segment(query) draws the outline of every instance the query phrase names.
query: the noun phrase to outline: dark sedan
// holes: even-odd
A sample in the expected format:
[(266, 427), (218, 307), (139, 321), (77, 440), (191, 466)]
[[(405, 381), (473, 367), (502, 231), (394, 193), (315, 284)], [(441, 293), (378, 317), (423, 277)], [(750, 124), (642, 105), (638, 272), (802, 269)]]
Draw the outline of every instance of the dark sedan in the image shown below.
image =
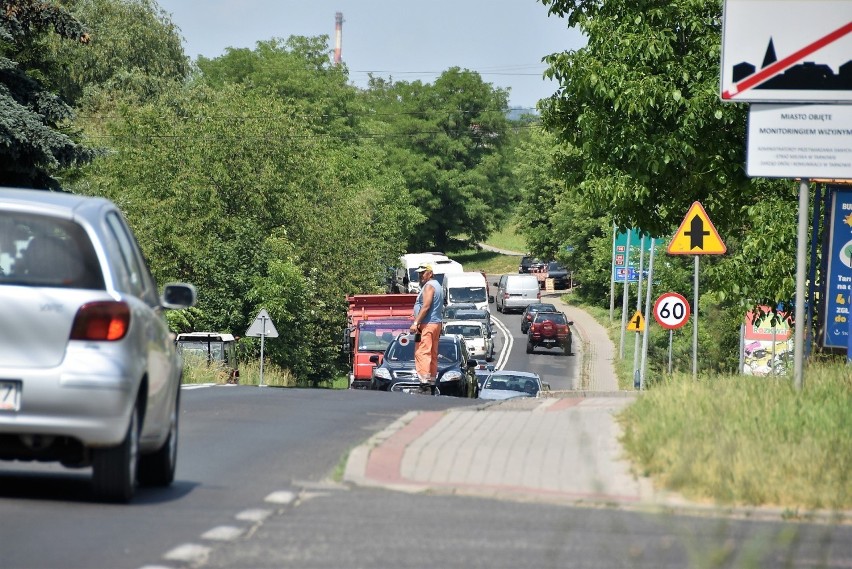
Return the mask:
[(555, 261), (550, 261), (547, 266), (547, 279), (553, 279), (554, 289), (565, 289), (569, 288), (570, 282), (570, 278), (568, 270), (561, 264)]
[[(437, 394), (473, 398), (477, 396), (478, 387), (474, 369), (478, 362), (469, 357), (464, 337), (457, 335), (442, 335), (439, 342)], [(414, 355), (415, 343), (412, 335), (400, 334), (387, 348), (384, 359), (373, 371), (372, 388), (376, 390), (409, 393), (419, 393), (419, 383), (414, 365)]]

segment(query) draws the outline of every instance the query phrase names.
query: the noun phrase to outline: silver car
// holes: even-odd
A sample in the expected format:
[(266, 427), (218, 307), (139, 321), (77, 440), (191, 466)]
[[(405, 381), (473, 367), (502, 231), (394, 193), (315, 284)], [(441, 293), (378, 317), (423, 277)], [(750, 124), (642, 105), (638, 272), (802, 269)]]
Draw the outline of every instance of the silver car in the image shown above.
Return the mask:
[(540, 391), (550, 391), (550, 384), (542, 381), (536, 373), (523, 371), (494, 371), (485, 381), (480, 390), (479, 398), (485, 400), (503, 400), (522, 397), (537, 397)]
[(47, 191), (0, 188), (0, 460), (57, 461), (68, 467), (92, 467), (94, 494), (104, 501), (129, 502), (137, 483), (165, 487), (173, 482), (177, 455), (178, 409), (182, 365), (163, 314), (165, 308), (185, 308), (194, 305), (196, 294), (193, 285), (178, 283), (166, 285), (161, 297), (134, 237), (117, 207), (108, 200)]

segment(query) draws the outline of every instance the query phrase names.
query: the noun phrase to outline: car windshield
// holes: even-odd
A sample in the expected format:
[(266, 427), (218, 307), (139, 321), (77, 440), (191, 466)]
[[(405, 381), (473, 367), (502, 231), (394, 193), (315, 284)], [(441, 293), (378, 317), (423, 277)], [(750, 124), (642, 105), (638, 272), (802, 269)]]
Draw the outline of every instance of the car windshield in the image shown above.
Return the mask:
[(389, 345), (398, 334), (408, 331), (410, 324), (410, 320), (388, 319), (362, 321), (358, 323), (359, 332), (358, 347), (359, 351), (385, 351)]
[(448, 300), (453, 303), (466, 302), (483, 302), (487, 301), (486, 287), (483, 286), (479, 287), (468, 287), (450, 288), (448, 291)]
[[(386, 359), (395, 362), (405, 362), (414, 360), (415, 343), (412, 338), (405, 342), (396, 341), (391, 344), (386, 353)], [(460, 359), (456, 341), (451, 338), (441, 339), (439, 345), (439, 361), (457, 361)]]
[(77, 223), (48, 216), (23, 214), (13, 211), (0, 212), (0, 284), (89, 289), (105, 289), (104, 280), (94, 248), (84, 228)]
[(531, 312), (540, 312), (538, 311), (546, 312), (548, 311), (555, 312), (556, 310), (555, 306), (551, 304), (534, 304), (529, 306), (528, 311)]
[(524, 392), (534, 394), (539, 391), (539, 383), (534, 377), (528, 376), (496, 373), (491, 375), (484, 385), (484, 389)]
[(484, 310), (475, 310), (467, 309), (455, 312), (455, 319), (464, 320), (487, 320), (489, 317), (489, 313)]
[(458, 334), (463, 336), (466, 338), (482, 338), (484, 334), (481, 325), (467, 324), (449, 324), (445, 326), (444, 331), (447, 334)]
[(556, 313), (538, 312), (536, 318), (536, 322), (542, 322), (549, 321), (555, 324), (562, 325), (567, 324), (565, 316), (561, 313)]
[(475, 309), (475, 305), (472, 303), (461, 303), (454, 305), (450, 305), (444, 308), (444, 312), (446, 319), (456, 319), (456, 314), (461, 310), (468, 310)]
[(176, 344), (180, 350), (185, 353), (196, 353), (208, 355), (213, 359), (224, 359), (223, 343), (220, 341), (213, 341), (209, 342), (203, 341), (180, 341)]
[(566, 271), (566, 269), (560, 263), (556, 262), (550, 262), (548, 265), (548, 271)]

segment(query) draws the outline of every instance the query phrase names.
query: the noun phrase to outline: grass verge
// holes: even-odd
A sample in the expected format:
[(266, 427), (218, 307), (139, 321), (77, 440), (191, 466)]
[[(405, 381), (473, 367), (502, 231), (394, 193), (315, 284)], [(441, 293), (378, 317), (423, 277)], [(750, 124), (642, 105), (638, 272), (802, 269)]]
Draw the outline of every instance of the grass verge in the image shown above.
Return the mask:
[(488, 251), (471, 249), (452, 253), (449, 256), (464, 266), (464, 270), (469, 272), (480, 271), (485, 272), (490, 281), (493, 276), (508, 273), (517, 273), (520, 258), (516, 256), (508, 255)]
[[(618, 416), (623, 432), (622, 445), (638, 474), (651, 477), (657, 486), (680, 493), (692, 500), (730, 506), (766, 505), (784, 508), (794, 517), (811, 510), (852, 510), (852, 400), (852, 370), (844, 364), (813, 363), (806, 368), (804, 389), (799, 393), (794, 389), (791, 377), (761, 377), (738, 375), (704, 375), (693, 381), (692, 374), (676, 373), (652, 385), (637, 401)], [(606, 329), (618, 352), (621, 332), (620, 311), (616, 310), (611, 324), (608, 310), (580, 304), (570, 295), (564, 300), (588, 312)], [(633, 389), (633, 358), (635, 339), (632, 333), (626, 333), (623, 358), (613, 358), (620, 389)]]
[(513, 224), (507, 223), (501, 230), (492, 234), (486, 243), (490, 246), (507, 251), (514, 251), (524, 253), (528, 250), (526, 243), (525, 238), (519, 234)]
[(813, 365), (808, 368), (805, 386), (801, 393), (795, 390), (789, 377), (767, 378), (748, 376), (713, 376), (693, 380), (691, 374), (677, 374), (651, 389), (619, 416), (624, 432), (622, 444), (643, 474), (650, 476), (663, 487), (677, 491), (691, 498), (733, 505), (772, 505), (793, 509), (852, 509), (852, 404), (852, 375), (846, 366)]
[[(225, 368), (216, 363), (208, 364), (203, 357), (200, 358), (188, 353), (184, 361), (184, 367), (183, 384), (200, 384), (204, 383), (223, 384), (227, 383), (228, 373)], [(263, 385), (274, 387), (305, 387), (297, 382), (290, 372), (277, 366), (265, 362), (263, 372)], [(255, 360), (250, 362), (241, 362), (239, 367), (240, 371), (239, 385), (260, 385), (260, 362)], [(348, 380), (345, 375), (337, 377), (321, 386), (334, 389), (348, 389)]]

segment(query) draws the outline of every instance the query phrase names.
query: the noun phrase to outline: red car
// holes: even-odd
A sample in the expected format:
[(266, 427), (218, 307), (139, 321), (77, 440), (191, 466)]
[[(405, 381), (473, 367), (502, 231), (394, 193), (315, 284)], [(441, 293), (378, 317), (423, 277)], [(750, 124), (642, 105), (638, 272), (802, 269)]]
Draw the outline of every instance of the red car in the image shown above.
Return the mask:
[(528, 339), (526, 353), (532, 353), (536, 347), (544, 347), (549, 349), (557, 347), (563, 349), (563, 355), (569, 355), (572, 351), (572, 334), (571, 327), (574, 321), (568, 321), (564, 313), (560, 312), (536, 312), (527, 334)]

